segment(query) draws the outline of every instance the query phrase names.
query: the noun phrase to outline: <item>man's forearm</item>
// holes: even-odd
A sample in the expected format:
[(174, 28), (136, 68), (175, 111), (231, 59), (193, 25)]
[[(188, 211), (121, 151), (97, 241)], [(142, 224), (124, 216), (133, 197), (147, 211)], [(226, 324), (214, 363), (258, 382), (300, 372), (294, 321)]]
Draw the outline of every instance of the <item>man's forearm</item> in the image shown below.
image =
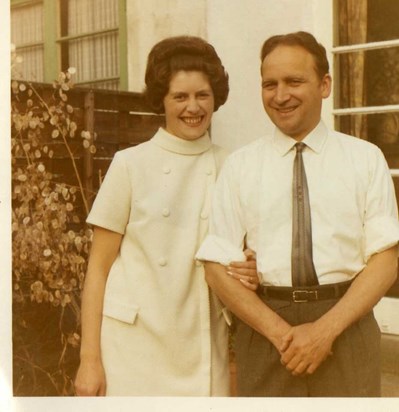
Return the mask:
[(348, 327), (369, 312), (384, 295), (397, 278), (397, 245), (380, 253), (373, 255), (364, 269), (356, 278), (349, 289), (344, 296), (331, 310), (318, 320), (328, 325), (337, 337)]
[(290, 328), (290, 325), (275, 313), (266, 305), (262, 301), (255, 292), (247, 289), (237, 280), (227, 275), (224, 266), (209, 261), (205, 265), (206, 281), (219, 298), (226, 306), (230, 310), (239, 318), (261, 334), (266, 337), (279, 349), (281, 338)]

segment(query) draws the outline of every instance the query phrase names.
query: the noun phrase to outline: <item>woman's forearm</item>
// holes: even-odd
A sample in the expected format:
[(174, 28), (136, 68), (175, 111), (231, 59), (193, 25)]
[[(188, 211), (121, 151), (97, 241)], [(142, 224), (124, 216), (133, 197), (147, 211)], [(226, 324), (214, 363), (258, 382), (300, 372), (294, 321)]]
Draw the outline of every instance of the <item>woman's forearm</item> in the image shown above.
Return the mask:
[(118, 254), (122, 237), (120, 234), (96, 227), (94, 231), (93, 242), (89, 260), (87, 273), (82, 296), (82, 310), (81, 314), (82, 326), (82, 335), (80, 356), (81, 360), (75, 381), (75, 391), (78, 396), (104, 396), (106, 393), (106, 378), (101, 358), (101, 348), (100, 341), (102, 317), (103, 305), (106, 282), (110, 269)]
[(81, 316), (82, 328), (82, 335), (80, 355), (81, 361), (98, 360), (101, 358), (100, 349), (100, 339), (102, 315), (105, 286), (107, 278), (107, 274), (103, 273), (102, 269), (93, 268), (88, 270), (86, 277), (82, 298)]
[(109, 271), (118, 254), (121, 241), (123, 235), (100, 228), (95, 228), (92, 247), (89, 260), (87, 273), (82, 295), (82, 311), (81, 316), (82, 326), (81, 361), (98, 360), (101, 358), (100, 347), (100, 338), (104, 296), (106, 283)]

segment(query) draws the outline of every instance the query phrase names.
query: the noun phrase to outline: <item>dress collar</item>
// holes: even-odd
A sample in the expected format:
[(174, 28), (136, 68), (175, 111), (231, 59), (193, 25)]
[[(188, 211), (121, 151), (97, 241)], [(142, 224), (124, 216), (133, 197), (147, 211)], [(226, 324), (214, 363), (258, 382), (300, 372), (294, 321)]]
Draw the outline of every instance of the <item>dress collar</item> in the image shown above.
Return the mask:
[(168, 151), (180, 154), (187, 155), (194, 155), (202, 153), (208, 150), (212, 144), (208, 132), (196, 140), (190, 141), (182, 139), (171, 134), (161, 127), (151, 140), (154, 143), (158, 146)]
[[(316, 153), (320, 153), (323, 147), (328, 136), (328, 130), (323, 121), (320, 121), (318, 125), (302, 140), (306, 145)], [(280, 130), (276, 127), (274, 133), (272, 140), (274, 146), (281, 156), (283, 156), (289, 152), (297, 142), (296, 140), (286, 135)]]

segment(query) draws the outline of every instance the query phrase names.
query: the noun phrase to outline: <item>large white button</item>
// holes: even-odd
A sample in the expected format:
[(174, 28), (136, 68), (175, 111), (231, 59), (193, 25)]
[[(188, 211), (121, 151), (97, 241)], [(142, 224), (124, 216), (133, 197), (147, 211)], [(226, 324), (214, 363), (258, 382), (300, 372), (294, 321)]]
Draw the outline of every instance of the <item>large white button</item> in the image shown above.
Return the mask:
[(170, 167), (165, 166), (163, 169), (163, 173), (165, 174), (169, 174), (171, 171)]
[(204, 220), (208, 218), (208, 213), (206, 212), (202, 212), (200, 216), (200, 218)]
[(206, 172), (207, 175), (212, 175), (213, 172), (212, 169), (208, 169)]
[(170, 215), (170, 210), (168, 208), (164, 208), (162, 211), (162, 215), (165, 217), (171, 216)]
[(161, 266), (166, 266), (167, 262), (168, 261), (164, 258), (160, 258), (158, 261), (158, 264)]

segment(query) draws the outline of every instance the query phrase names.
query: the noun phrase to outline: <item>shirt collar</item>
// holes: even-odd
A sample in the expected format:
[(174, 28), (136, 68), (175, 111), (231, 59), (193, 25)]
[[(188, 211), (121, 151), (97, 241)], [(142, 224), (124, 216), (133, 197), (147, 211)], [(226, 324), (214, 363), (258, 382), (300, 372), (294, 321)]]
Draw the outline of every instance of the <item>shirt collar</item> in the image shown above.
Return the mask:
[[(316, 153), (320, 153), (323, 147), (328, 136), (328, 130), (323, 121), (321, 120), (317, 126), (302, 140), (306, 145)], [(297, 142), (296, 140), (286, 135), (279, 129), (275, 128), (274, 134), (272, 140), (274, 146), (278, 152), (282, 156), (286, 155), (293, 147)]]
[(202, 153), (208, 150), (212, 144), (208, 132), (199, 138), (195, 140), (189, 141), (175, 136), (171, 134), (164, 129), (160, 127), (158, 131), (151, 140), (151, 141), (160, 147), (168, 151), (180, 154), (187, 155), (194, 155)]

